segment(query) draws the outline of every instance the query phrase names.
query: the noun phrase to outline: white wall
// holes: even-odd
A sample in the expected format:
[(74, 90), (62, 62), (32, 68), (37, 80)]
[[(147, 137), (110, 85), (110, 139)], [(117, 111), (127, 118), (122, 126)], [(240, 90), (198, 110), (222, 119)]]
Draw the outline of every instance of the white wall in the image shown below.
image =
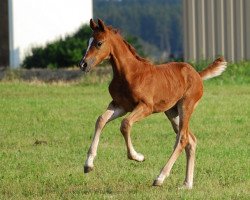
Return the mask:
[(77, 30), (81, 25), (85, 23), (89, 23), (89, 19), (92, 18), (92, 0), (9, 0), (10, 6), (10, 14), (11, 20), (10, 25), (10, 46), (11, 44), (10, 51), (10, 63), (11, 67), (18, 67), (20, 63), (24, 58), (25, 54), (29, 51), (32, 46), (43, 45), (50, 41), (64, 36)]

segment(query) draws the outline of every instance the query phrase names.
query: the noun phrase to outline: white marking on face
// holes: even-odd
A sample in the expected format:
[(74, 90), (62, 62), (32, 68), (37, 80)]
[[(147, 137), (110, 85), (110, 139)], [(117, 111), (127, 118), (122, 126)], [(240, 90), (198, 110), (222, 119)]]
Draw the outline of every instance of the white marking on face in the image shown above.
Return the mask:
[(83, 59), (85, 59), (88, 52), (94, 39), (92, 36), (89, 40), (87, 49), (85, 55)]

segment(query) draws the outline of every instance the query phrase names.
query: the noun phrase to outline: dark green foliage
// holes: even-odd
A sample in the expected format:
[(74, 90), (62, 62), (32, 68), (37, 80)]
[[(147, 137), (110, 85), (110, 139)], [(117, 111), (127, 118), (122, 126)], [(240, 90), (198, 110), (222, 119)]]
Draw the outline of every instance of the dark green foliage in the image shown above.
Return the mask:
[(142, 44), (141, 43), (137, 37), (130, 35), (129, 35), (125, 37), (125, 39), (129, 44), (133, 44), (132, 45), (136, 50), (136, 51), (140, 56), (145, 57), (146, 55), (146, 54), (143, 50)]
[(108, 0), (94, 0), (93, 6), (94, 10), (94, 17), (103, 19), (107, 24), (110, 24), (128, 34), (134, 35), (140, 38), (147, 43), (158, 49), (158, 55), (151, 55), (156, 52), (149, 51), (150, 56), (159, 57), (163, 56), (159, 54), (167, 53), (176, 56), (181, 56), (183, 50), (182, 47), (182, 9), (181, 0)]

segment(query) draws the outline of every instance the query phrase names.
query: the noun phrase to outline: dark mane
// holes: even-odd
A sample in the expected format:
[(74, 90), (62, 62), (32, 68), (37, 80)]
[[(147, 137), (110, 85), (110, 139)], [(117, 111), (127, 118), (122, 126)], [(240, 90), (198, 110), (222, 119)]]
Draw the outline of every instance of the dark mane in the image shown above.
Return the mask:
[(126, 45), (130, 51), (135, 57), (137, 60), (147, 63), (152, 63), (150, 61), (146, 59), (139, 56), (136, 51), (135, 48), (126, 41), (123, 39), (123, 41)]
[[(135, 48), (126, 41), (123, 39), (123, 41), (126, 45), (130, 51), (135, 57), (137, 60), (147, 63), (151, 63), (152, 62), (148, 60), (139, 56), (137, 53)], [(116, 34), (119, 33), (119, 30), (112, 27), (113, 26), (108, 26), (108, 29), (114, 33)]]

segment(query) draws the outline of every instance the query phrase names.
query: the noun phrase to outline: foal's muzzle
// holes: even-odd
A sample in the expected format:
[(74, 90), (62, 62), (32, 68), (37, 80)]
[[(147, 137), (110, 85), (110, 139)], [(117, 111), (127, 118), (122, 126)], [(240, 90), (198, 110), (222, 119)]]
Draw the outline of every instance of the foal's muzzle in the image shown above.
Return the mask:
[(79, 64), (78, 66), (79, 66), (82, 71), (86, 71), (86, 70), (88, 66), (87, 61), (86, 63), (83, 59)]
[(91, 63), (87, 62), (86, 60), (82, 60), (79, 64), (80, 69), (85, 72), (89, 72), (91, 68)]
[(83, 59), (79, 64), (80, 69), (85, 72), (89, 72), (95, 61), (95, 59), (87, 59), (89, 60)]

